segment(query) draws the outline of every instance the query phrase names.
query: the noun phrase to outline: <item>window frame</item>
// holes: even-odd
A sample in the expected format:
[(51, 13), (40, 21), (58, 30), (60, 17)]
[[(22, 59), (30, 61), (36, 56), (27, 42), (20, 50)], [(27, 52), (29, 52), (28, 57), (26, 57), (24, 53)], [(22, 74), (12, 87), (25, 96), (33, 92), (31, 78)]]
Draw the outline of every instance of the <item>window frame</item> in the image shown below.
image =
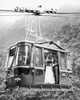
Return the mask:
[(18, 59), (19, 53), (19, 47), (22, 46), (27, 46), (28, 48), (29, 52), (30, 50), (30, 45), (26, 44), (21, 44), (17, 45), (17, 49), (16, 53), (17, 51), (16, 56), (16, 66), (30, 66), (31, 62), (31, 58), (30, 51), (29, 54), (30, 60), (30, 64), (28, 65), (18, 65), (18, 63), (19, 57)]
[[(13, 69), (14, 66), (16, 66), (16, 58), (15, 60), (16, 56), (16, 46), (14, 46), (9, 49), (8, 50), (7, 62), (7, 68)], [(9, 56), (10, 50), (13, 50), (11, 49), (15, 49), (15, 53), (13, 57), (12, 64), (10, 64), (11, 66), (11, 68), (8, 64), (9, 64), (10, 54)], [(11, 55), (11, 57), (12, 57), (12, 56)]]
[[(70, 59), (70, 55), (68, 53), (67, 55), (67, 69), (68, 71), (72, 71), (72, 67)], [(70, 67), (69, 68), (69, 66), (70, 66)]]
[[(60, 62), (61, 68), (60, 66), (61, 70), (67, 70), (67, 53), (63, 52), (60, 52)], [(62, 54), (66, 55), (64, 57), (65, 67), (63, 69), (63, 65), (61, 59), (61, 54)]]
[[(35, 53), (32, 55), (33, 59), (32, 57), (33, 60), (34, 68), (39, 69), (43, 69), (43, 53), (43, 48), (37, 46), (33, 46), (32, 50), (33, 49), (35, 50), (33, 52)], [(36, 48), (40, 49), (41, 51), (41, 61), (39, 62), (42, 62), (41, 65), (37, 66), (36, 66)]]

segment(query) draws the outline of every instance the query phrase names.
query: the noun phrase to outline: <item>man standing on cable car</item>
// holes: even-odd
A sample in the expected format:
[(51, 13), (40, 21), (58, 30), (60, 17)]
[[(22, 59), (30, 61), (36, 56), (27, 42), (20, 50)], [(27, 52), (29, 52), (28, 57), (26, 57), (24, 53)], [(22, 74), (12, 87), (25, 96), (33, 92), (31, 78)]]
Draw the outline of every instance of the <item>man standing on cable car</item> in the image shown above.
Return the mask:
[(53, 54), (54, 61), (52, 65), (53, 67), (53, 71), (55, 79), (55, 84), (59, 84), (59, 72), (58, 59), (57, 54)]

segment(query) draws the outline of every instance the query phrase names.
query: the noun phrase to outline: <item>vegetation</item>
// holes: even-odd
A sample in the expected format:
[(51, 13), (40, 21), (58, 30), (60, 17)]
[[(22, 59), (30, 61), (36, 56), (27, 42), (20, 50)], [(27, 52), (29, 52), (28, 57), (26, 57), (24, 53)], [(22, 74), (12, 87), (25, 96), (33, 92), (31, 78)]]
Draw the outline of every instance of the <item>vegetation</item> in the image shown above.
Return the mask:
[(72, 61), (73, 75), (77, 75), (77, 76), (79, 79), (80, 81), (80, 23), (76, 23), (74, 24), (70, 25), (72, 24), (67, 24), (63, 26), (59, 32), (58, 32), (56, 37), (58, 41), (59, 39), (60, 41), (62, 46), (70, 51), (70, 56)]

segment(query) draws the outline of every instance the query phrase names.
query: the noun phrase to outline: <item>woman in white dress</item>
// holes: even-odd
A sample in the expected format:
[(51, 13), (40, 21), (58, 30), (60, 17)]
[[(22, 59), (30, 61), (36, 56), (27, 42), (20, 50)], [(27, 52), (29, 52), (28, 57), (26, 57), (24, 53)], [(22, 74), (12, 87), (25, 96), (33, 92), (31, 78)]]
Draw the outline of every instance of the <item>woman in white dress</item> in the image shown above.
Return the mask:
[(53, 72), (53, 65), (52, 64), (54, 59), (53, 58), (52, 54), (49, 54), (46, 59), (46, 63), (47, 63), (46, 67), (45, 76), (45, 83), (47, 83), (51, 84), (55, 83), (54, 73)]

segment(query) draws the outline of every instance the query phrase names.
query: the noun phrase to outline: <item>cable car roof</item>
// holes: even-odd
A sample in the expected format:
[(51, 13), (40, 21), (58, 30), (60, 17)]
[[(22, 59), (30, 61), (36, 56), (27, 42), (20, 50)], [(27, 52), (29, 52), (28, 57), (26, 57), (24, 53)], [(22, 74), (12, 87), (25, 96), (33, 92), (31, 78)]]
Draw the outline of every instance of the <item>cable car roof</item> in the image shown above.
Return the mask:
[(24, 40), (22, 41), (20, 41), (16, 43), (9, 48), (10, 49), (14, 47), (19, 44), (20, 44), (24, 45), (22, 44), (26, 45), (28, 43), (34, 45), (34, 46), (43, 48), (57, 51), (64, 52), (70, 52), (66, 50), (53, 41), (38, 42), (36, 43), (32, 41), (28, 41)]

